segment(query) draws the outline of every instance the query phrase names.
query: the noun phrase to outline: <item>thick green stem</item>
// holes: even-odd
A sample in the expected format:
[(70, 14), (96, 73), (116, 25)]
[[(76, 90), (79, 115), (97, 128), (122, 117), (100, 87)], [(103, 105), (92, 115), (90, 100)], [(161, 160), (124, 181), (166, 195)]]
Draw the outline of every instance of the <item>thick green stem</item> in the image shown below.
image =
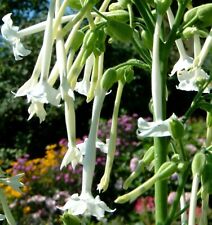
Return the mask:
[[(153, 45), (152, 78), (152, 93), (154, 113), (154, 120), (157, 121), (164, 120), (166, 116), (166, 80), (164, 79), (164, 75), (166, 71), (166, 62), (162, 63), (163, 57), (161, 60), (160, 53), (160, 35), (162, 20), (162, 16), (158, 14), (155, 28), (153, 41)], [(155, 213), (156, 211), (155, 219), (155, 225), (160, 225), (164, 224), (164, 222), (167, 216), (167, 181), (165, 180), (155, 182)], [(155, 156), (155, 174), (162, 164), (166, 162), (167, 152), (167, 144), (168, 146), (167, 138), (163, 137), (154, 138)]]

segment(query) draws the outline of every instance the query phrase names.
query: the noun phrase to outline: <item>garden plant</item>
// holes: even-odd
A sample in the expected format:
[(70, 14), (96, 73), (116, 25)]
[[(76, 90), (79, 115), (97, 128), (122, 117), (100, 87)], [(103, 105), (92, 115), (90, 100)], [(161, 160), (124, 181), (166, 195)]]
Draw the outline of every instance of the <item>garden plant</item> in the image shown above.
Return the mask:
[[(23, 40), (29, 36), (43, 33), (43, 43), (31, 75), (27, 81), (14, 93), (14, 98), (27, 96), (29, 119), (37, 115), (41, 124), (48, 115), (49, 107), (64, 108), (64, 117), (67, 133), (67, 143), (66, 148), (61, 147), (64, 154), (47, 149), (46, 157), (28, 161), (27, 156), (19, 159), (19, 164), (13, 164), (14, 173), (10, 170), (6, 171), (13, 176), (8, 176), (4, 171), (0, 170), (0, 199), (2, 207), (1, 220), (11, 225), (18, 224), (22, 218), (13, 215), (7, 203), (6, 192), (13, 190), (17, 192), (29, 192), (27, 178), (29, 171), (38, 170), (33, 176), (35, 190), (43, 173), (46, 184), (55, 185), (62, 191), (66, 191), (77, 179), (76, 193), (54, 195), (50, 192), (48, 216), (54, 213), (49, 205), (61, 197), (63, 204), (58, 203), (57, 208), (61, 214), (61, 224), (109, 224), (107, 218), (122, 211), (120, 204), (127, 206), (133, 203), (145, 202), (146, 208), (153, 214), (152, 208), (154, 204), (154, 215), (149, 224), (164, 225), (174, 224), (203, 225), (209, 224), (210, 204), (209, 198), (212, 191), (212, 120), (211, 91), (212, 68), (211, 64), (212, 28), (212, 3), (194, 5), (194, 0), (147, 0), (143, 1), (135, 0), (102, 1), (96, 0), (50, 0), (46, 20), (21, 30), (12, 19), (13, 15), (9, 12), (2, 18), (3, 22), (1, 29), (2, 36), (11, 46), (15, 60), (19, 61), (33, 54), (33, 46), (26, 47)], [(128, 121), (128, 125), (121, 131), (120, 126), (119, 108), (125, 87), (131, 85), (138, 68), (140, 72), (139, 77), (148, 74), (151, 78), (151, 98), (148, 109), (152, 114), (152, 119), (144, 119), (141, 112)], [(179, 118), (175, 113), (167, 115), (167, 102), (169, 98), (169, 82), (177, 77), (176, 88), (179, 92), (194, 92), (195, 94), (191, 104)], [(92, 112), (89, 130), (84, 139), (79, 142), (76, 136), (76, 129), (80, 129), (76, 123), (75, 100), (78, 94), (85, 96), (87, 104), (92, 105)], [(137, 56), (107, 69), (104, 65), (104, 57), (107, 48), (113, 41), (131, 45)], [(198, 108), (205, 112), (205, 127), (203, 140), (191, 154), (186, 146), (192, 144), (187, 126), (192, 126), (191, 116)], [(126, 154), (130, 151), (132, 173), (123, 182), (116, 175), (117, 196), (107, 202), (107, 191), (110, 196), (110, 186), (114, 179), (113, 170), (118, 159), (125, 159), (121, 156)], [(110, 122), (108, 123), (109, 135), (105, 131), (100, 119), (105, 100), (112, 95), (111, 91), (116, 93)], [(127, 146), (128, 140), (127, 129), (132, 130), (136, 119), (135, 140)], [(173, 48), (177, 48), (179, 59), (170, 66)], [(171, 190), (170, 180), (174, 177), (175, 190)], [(97, 169), (100, 164), (104, 171), (100, 177)], [(105, 161), (99, 160), (98, 154), (105, 154)], [(197, 214), (197, 206), (201, 206), (201, 214)], [(49, 169), (54, 163), (58, 168), (54, 170)], [(189, 201), (186, 199), (188, 188), (190, 193)], [(27, 201), (30, 205), (34, 200), (30, 197)], [(175, 191), (172, 196), (167, 197), (170, 191)], [(19, 173), (21, 165), (25, 173)], [(142, 142), (142, 151), (137, 150)], [(31, 209), (24, 205), (25, 212)], [(180, 99), (175, 99), (176, 103), (180, 105)], [(123, 160), (122, 164), (130, 163)], [(69, 177), (69, 171), (74, 179)], [(139, 179), (146, 174), (145, 179)], [(144, 224), (144, 220), (137, 224)]]

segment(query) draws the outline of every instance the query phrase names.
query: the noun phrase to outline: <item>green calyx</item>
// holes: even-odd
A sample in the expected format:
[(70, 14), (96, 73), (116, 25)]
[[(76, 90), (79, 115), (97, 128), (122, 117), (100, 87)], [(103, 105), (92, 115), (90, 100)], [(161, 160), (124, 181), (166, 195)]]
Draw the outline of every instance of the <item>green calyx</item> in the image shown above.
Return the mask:
[(173, 138), (176, 139), (181, 139), (183, 137), (184, 133), (184, 127), (181, 121), (176, 118), (172, 118), (170, 121), (169, 126), (170, 132)]
[(167, 10), (170, 6), (172, 4), (172, 0), (155, 0), (154, 3), (155, 1), (157, 12), (158, 10), (158, 13), (162, 15), (165, 14)]
[(101, 87), (106, 91), (108, 91), (113, 85), (117, 80), (117, 73), (115, 69), (111, 68), (110, 68), (106, 70), (103, 75), (101, 81)]
[(69, 5), (71, 9), (75, 9), (78, 10), (82, 8), (81, 1), (77, 0), (69, 0)]
[(182, 35), (183, 38), (188, 39), (192, 37), (197, 34), (198, 35), (202, 38), (206, 38), (208, 35), (208, 34), (207, 30), (196, 28), (198, 27), (193, 26), (191, 27), (187, 27), (183, 30)]

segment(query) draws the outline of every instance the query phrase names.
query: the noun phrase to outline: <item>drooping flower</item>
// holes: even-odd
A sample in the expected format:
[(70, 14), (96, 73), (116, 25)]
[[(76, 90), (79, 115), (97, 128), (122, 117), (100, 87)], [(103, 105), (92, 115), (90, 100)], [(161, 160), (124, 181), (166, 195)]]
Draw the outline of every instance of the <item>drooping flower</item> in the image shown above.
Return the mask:
[(13, 26), (13, 22), (11, 18), (12, 13), (10, 13), (6, 15), (2, 18), (2, 20), (4, 23), (1, 28), (1, 32), (3, 37), (4, 38), (12, 45), (13, 51), (15, 58), (15, 60), (20, 60), (25, 56), (29, 55), (31, 52), (30, 50), (26, 49), (23, 45), (20, 40), (20, 37), (18, 33), (19, 27), (17, 26)]
[(21, 192), (20, 187), (23, 187), (23, 183), (19, 181), (20, 179), (24, 174), (22, 173), (20, 174), (18, 174), (9, 178), (0, 178), (0, 182), (2, 182), (2, 183), (10, 186), (15, 190), (19, 192)]
[(169, 119), (162, 121), (163, 120), (159, 120), (154, 122), (149, 122), (145, 121), (141, 116), (138, 120), (138, 125), (137, 136), (140, 137), (160, 137), (169, 136), (171, 135), (169, 130), (169, 126), (170, 118), (167, 118)]
[[(180, 83), (179, 84), (177, 87), (177, 89), (183, 90), (186, 91), (199, 91), (200, 84), (201, 84), (209, 79), (209, 75), (202, 69), (199, 66), (198, 68), (194, 68), (188, 71), (185, 70), (180, 72), (177, 76), (178, 79)], [(204, 91), (204, 93), (208, 93), (210, 92), (210, 88), (208, 86)]]
[(101, 201), (99, 195), (98, 195), (94, 198), (91, 194), (87, 193), (84, 193), (79, 196), (78, 194), (74, 194), (71, 196), (63, 207), (60, 207), (58, 208), (64, 211), (69, 210), (67, 211), (73, 215), (78, 215), (93, 216), (97, 218), (99, 220), (103, 218), (104, 216), (105, 211), (108, 212), (112, 212), (116, 211), (111, 209), (104, 203), (106, 202)]
[(103, 142), (99, 140), (96, 141), (96, 148), (99, 148), (102, 152), (107, 154), (108, 152), (108, 148), (110, 139), (106, 139), (106, 143)]
[(82, 163), (83, 157), (82, 153), (81, 153), (77, 147), (73, 147), (68, 144), (68, 150), (65, 155), (62, 161), (60, 168), (61, 170), (64, 166), (65, 168), (70, 162), (72, 165), (73, 169), (75, 169), (75, 168), (78, 163)]
[(44, 108), (44, 104), (39, 102), (31, 102), (31, 103), (28, 109), (29, 116), (28, 119), (29, 120), (35, 115), (39, 118), (40, 122), (40, 123), (44, 121), (47, 114)]
[(46, 104), (49, 103), (55, 106), (59, 106), (60, 100), (60, 92), (51, 86), (45, 81), (44, 81), (37, 83), (27, 94), (28, 103), (29, 102), (38, 102)]

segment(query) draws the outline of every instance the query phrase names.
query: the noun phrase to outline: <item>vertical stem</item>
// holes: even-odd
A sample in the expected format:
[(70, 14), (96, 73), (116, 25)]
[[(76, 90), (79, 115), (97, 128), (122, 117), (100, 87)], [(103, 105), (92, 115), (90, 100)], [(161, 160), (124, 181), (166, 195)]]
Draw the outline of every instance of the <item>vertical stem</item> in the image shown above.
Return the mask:
[(102, 90), (98, 90), (99, 92), (94, 99), (92, 113), (91, 125), (89, 134), (88, 139), (86, 143), (85, 150), (85, 155), (83, 161), (83, 165), (82, 184), (82, 190), (81, 194), (86, 193), (91, 193), (92, 184), (93, 180), (95, 166), (96, 156), (96, 142), (98, 125), (102, 106), (105, 96), (106, 92)]
[[(154, 121), (164, 120), (166, 116), (165, 110), (166, 108), (166, 96), (165, 98), (166, 83), (162, 72), (164, 73), (166, 69), (166, 62), (160, 63), (163, 59), (162, 58), (160, 62), (160, 49), (159, 51), (160, 43), (160, 33), (162, 21), (162, 15), (157, 15), (153, 40), (153, 50), (152, 73), (152, 94), (154, 113)], [(157, 181), (155, 184), (155, 208), (156, 216), (155, 214), (156, 225), (160, 225), (164, 224), (164, 222), (167, 216), (167, 181), (163, 180), (164, 181)], [(166, 160), (166, 156), (167, 142), (166, 138), (161, 137), (157, 138), (154, 138), (155, 156), (155, 174), (160, 167)]]

